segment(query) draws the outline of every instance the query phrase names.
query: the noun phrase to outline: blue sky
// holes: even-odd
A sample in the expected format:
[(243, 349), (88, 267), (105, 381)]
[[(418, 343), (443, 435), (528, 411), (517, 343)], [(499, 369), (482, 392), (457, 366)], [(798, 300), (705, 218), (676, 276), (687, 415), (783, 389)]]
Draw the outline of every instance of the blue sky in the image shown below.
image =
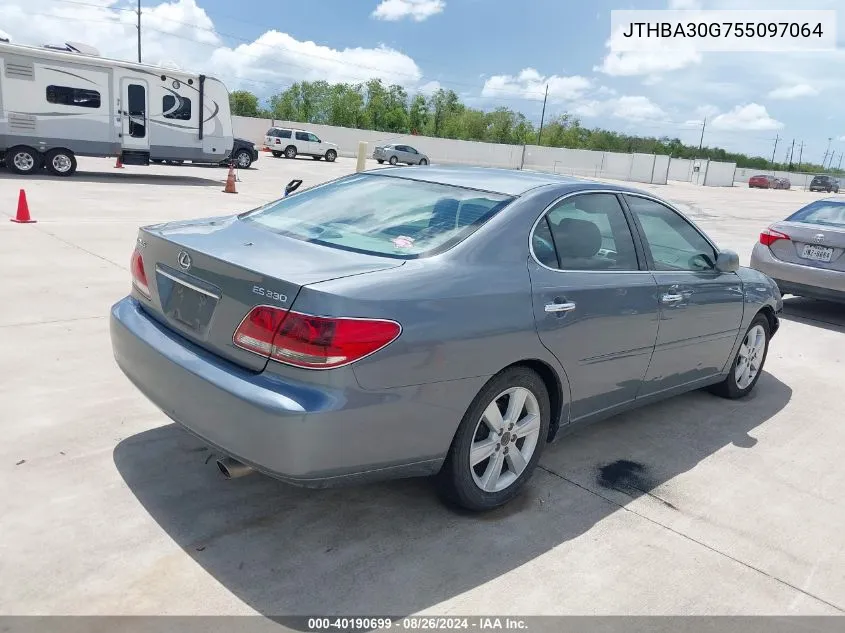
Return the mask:
[[(703, 118), (707, 120), (704, 143), (769, 157), (778, 136), (777, 158), (782, 161), (793, 138), (804, 145), (804, 158), (820, 162), (829, 142), (837, 157), (845, 150), (845, 121), (840, 108), (845, 96), (844, 50), (817, 53), (611, 53), (608, 46), (611, 9), (758, 9), (763, 20), (768, 9), (796, 9), (795, 0), (373, 0), (175, 0), (168, 2), (142, 0), (144, 62), (170, 64), (219, 76), (232, 89), (245, 88), (265, 97), (299, 79), (359, 82), (375, 75), (426, 95), (439, 86), (455, 90), (467, 104), (487, 109), (503, 105), (521, 111), (538, 123), (546, 84), (551, 86), (547, 116), (570, 111), (587, 124), (643, 135), (669, 135), (697, 145)], [(130, 0), (2, 0), (0, 26), (16, 43), (41, 44), (71, 40), (95, 45), (105, 56), (135, 59), (134, 3)], [(837, 29), (845, 34), (845, 0), (805, 0), (801, 9), (842, 9)]]

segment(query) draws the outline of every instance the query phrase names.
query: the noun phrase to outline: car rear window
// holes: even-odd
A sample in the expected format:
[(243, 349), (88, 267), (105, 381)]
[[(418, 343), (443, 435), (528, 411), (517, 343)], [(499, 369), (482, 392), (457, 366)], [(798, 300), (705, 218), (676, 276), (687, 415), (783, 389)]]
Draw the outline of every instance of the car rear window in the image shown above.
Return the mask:
[(440, 184), (367, 174), (354, 174), (292, 195), (240, 216), (243, 220), (290, 237), (346, 250), (405, 259), (417, 258), (441, 252), (462, 241), (505, 207), (513, 197)]
[(787, 218), (787, 221), (792, 222), (841, 227), (845, 227), (845, 203), (825, 201), (816, 201), (799, 210)]
[(284, 130), (272, 128), (267, 132), (267, 136), (274, 137), (287, 138), (291, 138), (291, 130)]

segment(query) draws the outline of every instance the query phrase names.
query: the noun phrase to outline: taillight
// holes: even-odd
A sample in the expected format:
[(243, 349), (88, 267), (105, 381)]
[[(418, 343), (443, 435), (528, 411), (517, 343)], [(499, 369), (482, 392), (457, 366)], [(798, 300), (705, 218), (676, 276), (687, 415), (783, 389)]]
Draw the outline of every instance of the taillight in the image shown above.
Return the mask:
[(393, 321), (374, 319), (318, 317), (268, 306), (256, 306), (244, 319), (234, 333), (233, 342), (236, 346), (279, 362), (310, 369), (329, 369), (352, 363), (385, 347), (397, 338), (401, 332), (401, 326)]
[(779, 231), (770, 228), (763, 231), (760, 235), (760, 243), (765, 246), (770, 246), (777, 241), (783, 239), (788, 240), (792, 239), (788, 235)]
[(133, 285), (144, 295), (149, 298), (150, 294), (147, 277), (145, 271), (143, 260), (140, 251), (136, 248), (131, 257), (130, 267)]

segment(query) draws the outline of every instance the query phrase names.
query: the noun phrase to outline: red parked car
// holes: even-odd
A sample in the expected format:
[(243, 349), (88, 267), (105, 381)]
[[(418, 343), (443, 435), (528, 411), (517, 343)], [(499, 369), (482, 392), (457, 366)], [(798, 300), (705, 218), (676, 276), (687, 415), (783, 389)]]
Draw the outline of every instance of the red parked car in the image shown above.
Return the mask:
[(748, 184), (749, 188), (765, 188), (763, 189), (775, 188), (776, 183), (776, 179), (772, 176), (764, 175), (755, 175), (749, 179)]

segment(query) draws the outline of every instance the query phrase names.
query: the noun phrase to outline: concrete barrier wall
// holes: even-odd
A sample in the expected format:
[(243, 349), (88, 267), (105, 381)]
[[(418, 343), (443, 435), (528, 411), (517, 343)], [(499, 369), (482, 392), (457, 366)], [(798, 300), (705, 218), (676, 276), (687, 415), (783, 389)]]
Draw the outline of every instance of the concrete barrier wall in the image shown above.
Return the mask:
[(376, 145), (390, 143), (407, 143), (429, 156), (432, 163), (451, 163), (515, 169), (526, 169), (589, 178), (603, 178), (665, 185), (674, 167), (669, 157), (650, 154), (629, 154), (576, 149), (497, 144), (409, 135), (399, 135), (369, 130), (297, 123), (288, 121), (233, 116), (234, 135), (249, 140), (261, 147), (269, 127), (276, 126), (305, 129), (320, 137), (323, 141), (337, 144), (340, 156), (356, 157), (359, 142), (366, 141), (368, 156)]
[(705, 174), (705, 178), (703, 184), (706, 186), (711, 186), (732, 187), (734, 184), (734, 175), (736, 168), (735, 163), (728, 163), (713, 161), (708, 161), (708, 165)]
[(667, 184), (670, 164), (671, 160), (669, 156), (663, 155), (656, 155), (655, 158), (651, 183), (654, 184)]
[(668, 180), (688, 182), (691, 181), (693, 166), (693, 161), (689, 159), (671, 158), (669, 163)]

